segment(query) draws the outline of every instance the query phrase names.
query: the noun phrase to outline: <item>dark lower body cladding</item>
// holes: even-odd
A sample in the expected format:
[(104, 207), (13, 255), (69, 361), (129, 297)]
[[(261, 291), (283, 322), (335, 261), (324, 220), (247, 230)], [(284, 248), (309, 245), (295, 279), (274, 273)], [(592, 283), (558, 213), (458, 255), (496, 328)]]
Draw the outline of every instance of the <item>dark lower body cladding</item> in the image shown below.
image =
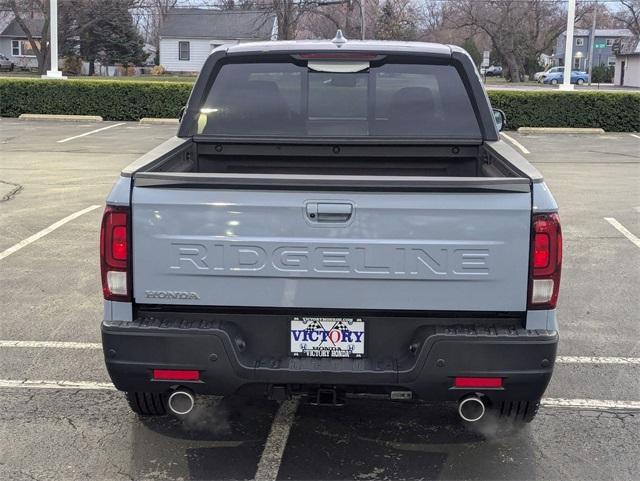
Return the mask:
[[(295, 358), (289, 355), (289, 323), (291, 314), (179, 312), (145, 313), (135, 322), (110, 321), (102, 324), (103, 344), (108, 371), (116, 387), (122, 391), (150, 393), (168, 393), (180, 386), (197, 395), (228, 395), (239, 392), (280, 398), (294, 392), (316, 392), (363, 393), (394, 396), (398, 399), (408, 398), (429, 401), (460, 401), (469, 396), (478, 396), (489, 402), (503, 406), (511, 402), (535, 402), (541, 398), (550, 380), (556, 354), (558, 335), (556, 331), (524, 330), (522, 318), (499, 315), (495, 317), (399, 316), (377, 315), (366, 317), (366, 356), (361, 359)], [(197, 381), (153, 380), (153, 369), (194, 370), (200, 373)], [(501, 387), (455, 387), (455, 377), (501, 378)]]

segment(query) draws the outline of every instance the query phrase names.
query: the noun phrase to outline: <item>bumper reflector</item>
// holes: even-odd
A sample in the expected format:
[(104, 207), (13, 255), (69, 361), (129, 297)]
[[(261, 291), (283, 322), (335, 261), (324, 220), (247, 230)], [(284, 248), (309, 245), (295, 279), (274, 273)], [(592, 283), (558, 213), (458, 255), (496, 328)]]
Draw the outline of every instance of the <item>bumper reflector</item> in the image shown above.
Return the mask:
[(153, 372), (153, 380), (192, 381), (197, 381), (200, 379), (200, 375), (199, 371), (195, 370), (176, 370), (154, 369)]
[(502, 387), (502, 378), (474, 377), (456, 377), (455, 380), (454, 386), (458, 388), (498, 388)]

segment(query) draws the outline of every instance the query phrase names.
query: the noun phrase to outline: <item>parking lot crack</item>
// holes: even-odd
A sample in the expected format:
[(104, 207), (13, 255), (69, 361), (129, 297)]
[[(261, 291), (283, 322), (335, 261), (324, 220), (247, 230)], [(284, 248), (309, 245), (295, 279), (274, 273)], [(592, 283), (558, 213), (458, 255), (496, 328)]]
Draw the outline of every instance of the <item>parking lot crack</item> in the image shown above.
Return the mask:
[(77, 427), (70, 418), (66, 417), (68, 418), (65, 418), (69, 425), (73, 427), (75, 431), (76, 430), (78, 429)]
[[(0, 184), (4, 184), (9, 186), (9, 191), (3, 194), (1, 198), (0, 197), (0, 202), (2, 202), (10, 200), (22, 190), (23, 190), (23, 186), (19, 184), (7, 181), (0, 180)], [(1, 194), (4, 190), (3, 188), (0, 192)]]

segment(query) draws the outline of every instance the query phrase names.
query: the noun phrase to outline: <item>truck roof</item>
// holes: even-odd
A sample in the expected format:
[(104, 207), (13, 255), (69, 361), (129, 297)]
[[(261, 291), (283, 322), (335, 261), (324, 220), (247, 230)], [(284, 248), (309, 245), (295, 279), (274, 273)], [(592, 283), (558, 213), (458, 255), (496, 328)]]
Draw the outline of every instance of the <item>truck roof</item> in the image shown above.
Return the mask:
[(317, 51), (350, 51), (384, 53), (407, 53), (433, 55), (450, 57), (453, 52), (465, 52), (460, 47), (435, 43), (399, 41), (353, 40), (348, 40), (344, 43), (337, 43), (331, 40), (289, 40), (285, 41), (272, 41), (248, 42), (232, 45), (222, 45), (213, 51), (225, 51), (230, 54), (255, 53), (274, 53), (278, 52), (291, 53)]

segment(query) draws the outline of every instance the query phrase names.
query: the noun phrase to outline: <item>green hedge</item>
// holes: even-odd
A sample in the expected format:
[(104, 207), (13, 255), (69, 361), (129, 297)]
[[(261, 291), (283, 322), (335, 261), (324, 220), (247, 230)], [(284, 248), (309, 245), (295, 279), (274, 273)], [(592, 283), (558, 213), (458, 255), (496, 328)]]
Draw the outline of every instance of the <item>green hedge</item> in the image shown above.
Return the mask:
[(189, 82), (163, 82), (151, 81), (147, 82), (119, 80), (74, 80), (8, 79), (0, 79), (0, 115), (14, 117), (24, 113), (94, 115), (102, 116), (106, 120), (138, 120), (144, 117), (177, 118), (181, 107), (186, 103), (193, 84)]
[[(175, 118), (187, 99), (193, 83), (172, 82), (111, 80), (77, 80), (57, 81), (34, 79), (5, 79), (0, 79), (0, 115), (13, 117), (26, 113), (101, 115), (106, 120), (137, 120), (143, 117)], [(523, 126), (536, 127), (600, 127), (608, 131), (640, 131), (640, 93), (583, 91), (578, 92), (489, 90), (489, 96), (494, 107), (505, 111), (509, 130)]]
[(504, 110), (507, 118), (508, 130), (523, 127), (599, 127), (606, 131), (625, 132), (640, 131), (640, 93), (628, 92), (609, 92), (587, 91), (570, 92), (548, 91), (514, 91), (494, 90), (488, 92), (493, 107)]

